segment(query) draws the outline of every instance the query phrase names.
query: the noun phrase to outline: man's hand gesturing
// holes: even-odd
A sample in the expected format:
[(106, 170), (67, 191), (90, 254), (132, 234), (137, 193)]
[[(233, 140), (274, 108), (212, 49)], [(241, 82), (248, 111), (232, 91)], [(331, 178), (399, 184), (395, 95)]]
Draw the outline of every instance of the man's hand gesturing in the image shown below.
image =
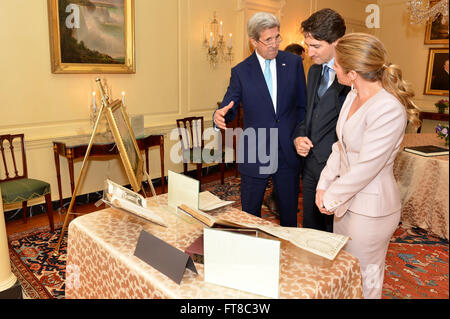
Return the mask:
[(214, 115), (214, 121), (216, 125), (217, 126), (221, 129), (226, 130), (227, 126), (226, 128), (225, 116), (230, 109), (234, 106), (234, 102), (232, 101), (226, 106), (216, 111)]

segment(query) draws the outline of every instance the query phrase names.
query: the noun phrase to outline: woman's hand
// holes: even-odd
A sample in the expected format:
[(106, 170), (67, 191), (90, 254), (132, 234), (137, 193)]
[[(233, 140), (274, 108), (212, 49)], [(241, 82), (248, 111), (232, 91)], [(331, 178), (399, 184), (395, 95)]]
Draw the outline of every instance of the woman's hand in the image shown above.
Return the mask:
[(329, 212), (324, 206), (323, 202), (323, 198), (325, 191), (326, 190), (317, 189), (316, 192), (316, 199), (315, 201), (317, 206), (319, 210), (322, 214), (331, 215), (333, 215), (333, 212)]

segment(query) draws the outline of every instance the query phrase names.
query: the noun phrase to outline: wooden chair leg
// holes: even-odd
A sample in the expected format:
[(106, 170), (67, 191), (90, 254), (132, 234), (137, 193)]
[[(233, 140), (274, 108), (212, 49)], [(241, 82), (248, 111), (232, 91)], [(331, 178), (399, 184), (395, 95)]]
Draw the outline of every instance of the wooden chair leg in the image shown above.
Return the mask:
[(25, 202), (22, 202), (23, 218), (24, 223), (27, 223), (27, 201), (23, 201)]
[(201, 187), (202, 170), (202, 163), (197, 163), (197, 179), (198, 179), (200, 183), (199, 183)]
[(51, 232), (54, 232), (54, 225), (53, 212), (53, 208), (51, 198), (51, 194), (46, 194), (45, 197), (47, 212)]
[(187, 163), (183, 163), (184, 174), (186, 175), (187, 173)]
[(225, 164), (223, 163), (219, 163), (219, 168), (221, 176), (221, 183), (223, 186), (224, 182), (224, 176)]

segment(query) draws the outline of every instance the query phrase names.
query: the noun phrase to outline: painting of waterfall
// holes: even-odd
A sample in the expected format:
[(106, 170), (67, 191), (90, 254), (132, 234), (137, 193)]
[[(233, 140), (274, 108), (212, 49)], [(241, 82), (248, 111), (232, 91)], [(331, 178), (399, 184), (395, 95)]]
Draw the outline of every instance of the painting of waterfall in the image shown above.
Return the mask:
[(134, 0), (48, 0), (52, 54), (52, 73), (135, 73), (134, 60)]

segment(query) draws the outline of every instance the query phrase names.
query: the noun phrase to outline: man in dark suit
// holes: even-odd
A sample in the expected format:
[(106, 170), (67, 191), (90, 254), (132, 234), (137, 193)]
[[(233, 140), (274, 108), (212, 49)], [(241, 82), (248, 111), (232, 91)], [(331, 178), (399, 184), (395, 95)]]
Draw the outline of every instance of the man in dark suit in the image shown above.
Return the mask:
[[(268, 208), (270, 212), (279, 217), (278, 208), (275, 191), (273, 188), (271, 194), (264, 199), (263, 204), (264, 205)], [(292, 43), (285, 47), (284, 51), (292, 53), (302, 57), (302, 61), (304, 60), (305, 56), (305, 52), (304, 48), (300, 45), (296, 43)]]
[(308, 46), (308, 53), (315, 63), (308, 72), (307, 91), (307, 106), (305, 118), (300, 125), (296, 128), (294, 141), (298, 154), (304, 158), (302, 177), (303, 195), (303, 227), (333, 232), (333, 216), (321, 214), (315, 204), (316, 187), (322, 171), (332, 150), (332, 146), (337, 140), (336, 131), (336, 125), (342, 105), (350, 89), (338, 83), (334, 68), (335, 46), (340, 38), (345, 35), (346, 27), (343, 18), (336, 12), (330, 9), (323, 9), (318, 11), (302, 23), (302, 27), (305, 38), (305, 42)]
[[(449, 88), (449, 59), (447, 58), (444, 63), (441, 69), (440, 67), (438, 71), (435, 76), (434, 74), (433, 76), (430, 89), (435, 90), (448, 90)], [(448, 58), (448, 53), (447, 56)]]
[(301, 158), (297, 155), (295, 147), (292, 142), (295, 127), (303, 120), (306, 104), (305, 78), (301, 57), (278, 50), (281, 42), (279, 21), (274, 15), (260, 12), (254, 15), (248, 22), (248, 34), (255, 51), (251, 56), (232, 69), (230, 83), (220, 108), (214, 113), (214, 124), (226, 130), (226, 124), (235, 118), (237, 106), (241, 103), (244, 113), (244, 131), (239, 140), (238, 157), (239, 170), (241, 174), (241, 201), (243, 210), (253, 215), (260, 216), (265, 190), (271, 176), (276, 190), (281, 226), (297, 227), (297, 215)]

